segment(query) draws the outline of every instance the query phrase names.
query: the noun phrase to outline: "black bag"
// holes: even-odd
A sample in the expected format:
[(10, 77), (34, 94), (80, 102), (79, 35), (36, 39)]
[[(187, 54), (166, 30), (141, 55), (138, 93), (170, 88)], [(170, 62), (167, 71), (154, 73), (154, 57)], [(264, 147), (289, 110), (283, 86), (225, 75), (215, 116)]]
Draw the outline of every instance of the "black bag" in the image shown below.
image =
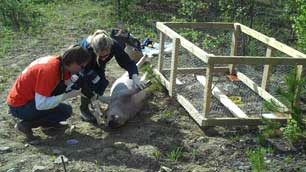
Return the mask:
[(138, 50), (139, 51), (141, 51), (141, 45), (140, 41), (127, 31), (128, 30), (122, 29), (113, 28), (111, 32), (111, 38), (112, 38), (118, 42), (123, 49), (125, 48), (125, 44), (127, 44), (132, 47)]

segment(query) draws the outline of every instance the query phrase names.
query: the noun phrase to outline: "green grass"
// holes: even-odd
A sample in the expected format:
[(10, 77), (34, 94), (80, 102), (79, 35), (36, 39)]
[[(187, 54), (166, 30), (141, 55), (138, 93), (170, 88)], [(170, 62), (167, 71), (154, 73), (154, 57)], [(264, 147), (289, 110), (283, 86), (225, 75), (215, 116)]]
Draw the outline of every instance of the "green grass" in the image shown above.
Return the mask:
[(148, 89), (150, 91), (164, 91), (164, 87), (162, 85), (161, 78), (160, 80), (159, 76), (156, 76), (153, 71), (153, 67), (149, 64), (144, 64), (140, 69), (140, 71), (144, 73), (145, 71), (147, 74), (147, 75), (146, 79), (151, 81), (151, 84)]
[(286, 138), (291, 142), (295, 142), (304, 137), (305, 137), (305, 134), (302, 129), (298, 126), (297, 121), (296, 121), (293, 119), (288, 119), (287, 125), (284, 129), (284, 132), (283, 133), (285, 138)]
[(287, 164), (291, 164), (294, 160), (294, 156), (290, 155), (289, 155), (285, 157), (284, 158), (284, 162)]
[(192, 149), (191, 154), (190, 152), (191, 156), (190, 154), (192, 161), (196, 161), (198, 158), (200, 154), (199, 150), (195, 149)]
[(175, 162), (179, 160), (183, 155), (183, 147), (178, 147), (174, 149), (166, 154), (167, 159), (168, 159), (172, 161), (176, 161)]
[(0, 92), (2, 92), (9, 88), (11, 85), (6, 84), (13, 79), (16, 79), (13, 76), (13, 72), (16, 72), (13, 70), (16, 70), (16, 68), (12, 68), (8, 69), (7, 67), (1, 67), (0, 65)]
[(262, 172), (264, 171), (266, 167), (265, 166), (264, 157), (266, 153), (266, 150), (263, 148), (258, 148), (251, 150), (247, 150), (246, 154), (248, 158), (252, 165), (252, 171), (255, 172)]
[(97, 29), (104, 29), (111, 28), (112, 21), (110, 17), (111, 10), (109, 6), (103, 6), (103, 2), (94, 2), (89, 0), (81, 1), (74, 0), (74, 1), (63, 2), (61, 1), (55, 3), (51, 2), (47, 4), (35, 4), (43, 13), (39, 19), (42, 23), (38, 26), (27, 31), (13, 32), (8, 28), (1, 28), (0, 37), (2, 42), (0, 45), (0, 58), (12, 56), (21, 52), (15, 52), (16, 49), (22, 48), (28, 50), (38, 49), (38, 55), (43, 54), (56, 54), (61, 52), (70, 45), (76, 43), (93, 32)]
[(0, 26), (0, 37), (1, 41), (0, 48), (0, 59), (3, 58), (5, 58), (8, 53), (15, 48), (16, 48), (15, 43), (15, 39), (17, 39), (17, 34), (13, 32), (13, 31), (8, 28), (5, 27), (1, 28)]
[(159, 160), (161, 157), (161, 152), (158, 150), (157, 150), (152, 153), (156, 160)]
[(175, 115), (175, 113), (171, 111), (166, 111), (162, 113), (162, 117), (168, 119), (169, 118), (173, 118)]
[(241, 135), (232, 135), (234, 136), (230, 136), (229, 139), (230, 141), (234, 143), (239, 141), (241, 139)]

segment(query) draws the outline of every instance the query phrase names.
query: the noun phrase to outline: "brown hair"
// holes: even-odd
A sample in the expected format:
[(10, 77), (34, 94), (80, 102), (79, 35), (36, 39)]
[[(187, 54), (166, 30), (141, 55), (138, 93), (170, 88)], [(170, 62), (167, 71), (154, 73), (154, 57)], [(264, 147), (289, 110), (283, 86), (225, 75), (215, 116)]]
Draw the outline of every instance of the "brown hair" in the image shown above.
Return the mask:
[(85, 63), (85, 62), (89, 62), (91, 59), (91, 57), (87, 51), (82, 47), (78, 45), (75, 45), (73, 46), (64, 52), (64, 53), (61, 57), (63, 61), (64, 64), (68, 66), (69, 65), (73, 63), (80, 64), (78, 65)]

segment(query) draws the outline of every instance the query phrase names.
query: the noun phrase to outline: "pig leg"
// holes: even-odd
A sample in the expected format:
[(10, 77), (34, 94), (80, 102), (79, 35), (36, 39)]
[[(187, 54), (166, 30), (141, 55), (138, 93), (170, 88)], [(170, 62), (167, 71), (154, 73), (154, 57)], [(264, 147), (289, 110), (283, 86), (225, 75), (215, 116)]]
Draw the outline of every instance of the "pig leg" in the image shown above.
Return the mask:
[(143, 104), (143, 103), (147, 96), (147, 92), (145, 91), (141, 91), (131, 96), (131, 99), (136, 106)]

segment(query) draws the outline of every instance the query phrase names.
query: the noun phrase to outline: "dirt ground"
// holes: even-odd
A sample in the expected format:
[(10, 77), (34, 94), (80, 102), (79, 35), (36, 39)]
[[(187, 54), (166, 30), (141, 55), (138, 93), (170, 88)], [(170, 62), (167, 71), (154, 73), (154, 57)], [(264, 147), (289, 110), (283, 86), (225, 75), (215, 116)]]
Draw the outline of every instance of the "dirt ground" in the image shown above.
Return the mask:
[[(148, 100), (143, 110), (135, 118), (131, 120), (123, 127), (118, 129), (112, 130), (107, 129), (104, 125), (100, 126), (96, 126), (80, 120), (79, 111), (79, 97), (67, 101), (73, 106), (74, 112), (73, 116), (68, 120), (69, 125), (74, 127), (71, 133), (66, 133), (55, 137), (45, 136), (38, 127), (34, 132), (42, 139), (32, 142), (26, 142), (24, 138), (16, 133), (13, 128), (15, 121), (7, 112), (5, 100), (9, 86), (1, 92), (0, 139), (1, 154), (0, 159), (0, 171), (20, 171), (24, 172), (35, 171), (53, 171), (59, 172), (64, 170), (64, 165), (55, 163), (60, 155), (64, 155), (69, 161), (65, 163), (67, 171), (75, 172), (120, 171), (153, 171), (188, 171), (192, 172), (229, 171), (251, 171), (251, 163), (247, 160), (245, 152), (249, 149), (258, 147), (259, 145), (256, 140), (256, 130), (251, 130), (246, 127), (234, 128), (216, 128), (219, 134), (212, 137), (206, 135), (200, 127), (189, 117), (187, 112), (172, 98), (168, 97), (166, 91), (156, 91)], [(305, 162), (305, 148), (289, 150), (285, 145), (269, 153), (264, 156), (268, 171), (306, 171)], [(107, 69), (107, 75), (112, 83), (123, 72), (118, 66), (115, 61), (111, 61), (111, 63)], [(72, 145), (67, 142), (72, 139), (76, 139), (79, 144)], [(12, 78), (7, 82), (11, 83), (14, 79)]]
[[(260, 146), (257, 139), (258, 130), (246, 127), (238, 127), (228, 128), (216, 127), (217, 134), (211, 136), (212, 132), (205, 132), (189, 117), (187, 112), (173, 99), (164, 91), (156, 91), (149, 97), (143, 110), (133, 119), (121, 128), (113, 130), (106, 129), (105, 125), (97, 126), (81, 121), (78, 107), (80, 103), (79, 97), (71, 99), (67, 103), (72, 104), (74, 113), (68, 121), (69, 125), (75, 128), (70, 132), (54, 137), (46, 136), (39, 128), (35, 130), (35, 135), (41, 136), (38, 141), (28, 142), (14, 130), (15, 119), (7, 113), (6, 97), (9, 89), (18, 75), (30, 62), (39, 57), (60, 52), (73, 43), (90, 33), (93, 29), (100, 28), (108, 16), (95, 16), (104, 15), (96, 4), (97, 1), (80, 1), (78, 5), (72, 4), (55, 6), (50, 10), (44, 12), (52, 14), (55, 20), (46, 24), (41, 33), (37, 33), (35, 38), (31, 36), (22, 36), (14, 41), (13, 47), (1, 61), (0, 66), (0, 172), (64, 172), (64, 166), (57, 159), (63, 154), (67, 159), (65, 166), (67, 172), (98, 172), (102, 171), (113, 172), (199, 172), (247, 172), (252, 171), (252, 166), (246, 156), (246, 151)], [(273, 148), (265, 156), (266, 171), (273, 172), (306, 172), (306, 157), (305, 140), (294, 147), (282, 139), (271, 139), (266, 146)], [(112, 82), (123, 73), (115, 61), (111, 61), (107, 68), (108, 79)], [(70, 140), (79, 142), (76, 144), (68, 144)], [(93, 9), (90, 14), (86, 9)]]

